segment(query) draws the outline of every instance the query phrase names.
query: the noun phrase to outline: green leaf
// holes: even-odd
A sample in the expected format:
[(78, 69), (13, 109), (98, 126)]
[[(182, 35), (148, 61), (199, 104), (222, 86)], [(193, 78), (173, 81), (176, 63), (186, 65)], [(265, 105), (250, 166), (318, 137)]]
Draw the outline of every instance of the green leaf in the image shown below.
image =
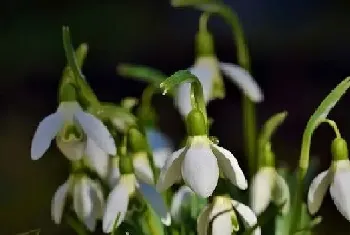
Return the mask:
[(83, 101), (87, 103), (87, 106), (99, 106), (99, 102), (96, 96), (91, 88), (86, 81), (86, 80), (80, 69), (79, 62), (75, 55), (71, 40), (70, 31), (69, 32), (69, 27), (65, 26), (64, 25), (62, 29), (63, 39), (63, 43), (66, 56), (68, 63), (69, 66), (72, 71), (75, 78), (75, 82), (78, 88)]
[(152, 84), (157, 87), (158, 87), (160, 83), (164, 81), (167, 77), (165, 74), (158, 70), (153, 68), (141, 65), (124, 64), (120, 64), (117, 68), (117, 73), (123, 76), (146, 82)]
[(285, 111), (283, 112), (281, 112), (274, 115), (267, 120), (262, 128), (260, 133), (259, 140), (263, 145), (268, 142), (271, 142), (271, 138), (272, 136), (280, 125), (281, 125), (287, 116), (288, 113)]
[(307, 169), (309, 162), (309, 153), (311, 142), (311, 138), (314, 131), (321, 122), (326, 119), (329, 113), (336, 104), (345, 93), (350, 86), (350, 77), (347, 77), (332, 90), (327, 97), (323, 100), (314, 113), (310, 118), (306, 126), (303, 136), (301, 153), (300, 166), (302, 168)]

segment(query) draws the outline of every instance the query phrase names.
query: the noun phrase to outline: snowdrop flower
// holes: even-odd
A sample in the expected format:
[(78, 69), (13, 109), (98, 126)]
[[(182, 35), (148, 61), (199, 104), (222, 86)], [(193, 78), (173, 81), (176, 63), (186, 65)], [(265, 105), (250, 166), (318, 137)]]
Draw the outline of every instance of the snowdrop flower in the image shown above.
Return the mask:
[(330, 188), (330, 194), (334, 202), (337, 209), (346, 219), (350, 221), (350, 189), (348, 183), (350, 179), (350, 162), (348, 158), (348, 154), (347, 145), (344, 139), (337, 138), (333, 141), (332, 146), (333, 162), (331, 167), (327, 170), (322, 172), (312, 180), (308, 194), (308, 209), (311, 214), (315, 214), (320, 208), (324, 197), (327, 192), (328, 188)]
[(164, 134), (158, 130), (157, 130), (153, 128), (149, 128), (147, 129), (146, 130), (146, 136), (152, 150), (153, 157), (155, 166), (158, 168), (162, 168), (163, 167), (168, 156), (173, 152), (173, 148), (171, 140)]
[(174, 152), (167, 160), (160, 173), (159, 179), (156, 186), (158, 191), (162, 191), (166, 189), (183, 178), (186, 184), (198, 195), (205, 198), (210, 196), (216, 187), (220, 172), (234, 184), (241, 189), (246, 189), (248, 186), (244, 175), (236, 159), (231, 152), (211, 142), (211, 140), (205, 135), (201, 136), (190, 136), (187, 143), (186, 147)]
[[(224, 89), (222, 83), (223, 83), (220, 70), (236, 85), (241, 89), (244, 94), (250, 98), (254, 102), (262, 102), (264, 98), (262, 91), (249, 72), (237, 65), (228, 63), (218, 62), (215, 55), (199, 56), (193, 66), (189, 69), (192, 74), (199, 78), (203, 88), (204, 98), (205, 102), (207, 103), (212, 100), (218, 98), (223, 98), (225, 95), (217, 91)], [(191, 111), (190, 94), (190, 84), (186, 83), (179, 86), (175, 99), (175, 103), (182, 115), (185, 116)]]
[(330, 194), (338, 210), (346, 219), (350, 221), (350, 193), (349, 186), (347, 185), (350, 179), (350, 164), (349, 160), (339, 160), (334, 162), (332, 167), (329, 169), (320, 173), (319, 175), (315, 177), (310, 186), (308, 194), (308, 209), (311, 214), (315, 214), (320, 208), (324, 197), (327, 192), (328, 188), (330, 188)]
[(63, 184), (59, 186), (52, 200), (51, 207), (51, 215), (53, 220), (56, 224), (60, 224), (62, 219), (63, 212), (68, 196), (71, 196), (73, 200), (73, 206), (74, 210), (78, 217), (86, 226), (92, 233), (95, 229), (97, 220), (102, 218), (104, 207), (104, 200), (102, 190), (100, 184), (86, 176), (76, 175), (78, 176), (72, 176)]
[(49, 147), (52, 139), (56, 138), (56, 140), (58, 147), (67, 158), (71, 160), (77, 160), (83, 157), (86, 146), (86, 140), (90, 139), (101, 149), (105, 152), (113, 155), (116, 153), (116, 149), (114, 141), (107, 128), (99, 119), (88, 113), (83, 111), (79, 104), (75, 101), (71, 101), (67, 102), (61, 102), (56, 112), (48, 116), (41, 121), (33, 137), (31, 149), (31, 158), (34, 160), (40, 159)]
[(286, 182), (282, 176), (278, 174), (274, 167), (264, 166), (266, 167), (261, 167), (253, 178), (252, 183), (250, 187), (251, 191), (251, 206), (253, 211), (258, 215), (265, 211), (272, 200), (277, 206), (282, 206), (281, 211), (284, 215), (289, 212), (290, 201), (290, 197), (289, 188)]
[[(245, 228), (248, 229), (256, 226), (257, 222), (257, 218), (253, 211), (247, 206), (237, 201), (225, 196), (216, 196), (211, 204), (207, 205), (202, 211), (197, 221), (197, 229), (198, 235), (205, 235), (209, 234), (216, 235), (231, 235), (234, 230), (236, 232), (240, 229), (239, 226), (236, 213), (237, 212), (241, 219)], [(255, 235), (260, 235), (262, 230), (258, 227), (250, 234)], [(211, 231), (207, 230), (211, 229)]]
[(114, 226), (118, 227), (125, 218), (129, 203), (130, 198), (135, 197), (139, 193), (148, 201), (156, 212), (160, 217), (162, 221), (165, 225), (170, 225), (171, 219), (161, 195), (151, 186), (147, 184), (139, 183), (136, 178), (134, 174), (122, 174), (119, 179), (115, 186), (109, 195), (107, 199), (106, 207), (103, 218), (103, 230), (105, 233), (109, 233), (113, 231)]
[[(168, 213), (167, 208), (161, 196), (154, 188), (151, 184), (153, 184), (154, 180), (152, 171), (146, 155), (142, 154), (133, 155), (133, 160), (132, 164), (134, 173), (129, 173), (121, 174), (121, 161), (120, 157), (112, 159), (112, 169), (110, 170), (109, 181), (110, 187), (113, 189), (110, 193), (107, 199), (106, 207), (103, 218), (103, 231), (107, 233), (111, 232), (115, 222), (117, 227), (124, 220), (127, 211), (130, 198), (140, 194), (148, 201), (159, 216), (165, 225), (170, 225), (171, 221), (170, 213)], [(115, 220), (119, 217), (117, 222)]]

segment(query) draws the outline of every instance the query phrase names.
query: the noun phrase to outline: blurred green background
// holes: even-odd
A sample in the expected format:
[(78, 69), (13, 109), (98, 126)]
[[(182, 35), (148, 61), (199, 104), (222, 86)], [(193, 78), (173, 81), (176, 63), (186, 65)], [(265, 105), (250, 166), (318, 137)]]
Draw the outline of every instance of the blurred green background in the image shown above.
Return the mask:
[[(0, 105), (0, 235), (10, 235), (41, 228), (41, 234), (71, 234), (66, 226), (57, 227), (50, 219), (50, 203), (57, 186), (63, 183), (69, 173), (66, 159), (60, 155), (54, 145), (43, 158), (35, 162), (30, 160), (30, 145), (33, 134), (40, 120), (50, 113), (54, 112), (57, 106), (56, 91), (65, 61), (61, 38), (61, 25), (70, 26), (75, 45), (86, 41), (89, 45), (89, 52), (83, 71), (100, 100), (118, 102), (124, 96), (139, 96), (145, 84), (124, 79), (116, 74), (116, 64), (125, 62), (149, 65), (160, 69), (168, 74), (190, 66), (194, 60), (194, 35), (196, 31), (199, 13), (189, 9), (172, 9), (168, 1), (145, 0), (91, 1), (40, 1), (9, 0), (2, 2), (0, 9)], [(289, 111), (289, 116), (275, 136), (273, 146), (278, 160), (281, 164), (288, 163), (293, 169), (298, 159), (302, 132), (308, 118), (323, 98), (337, 83), (350, 74), (350, 2), (338, 0), (332, 1), (301, 0), (293, 1), (271, 1), (249, 0), (245, 1), (225, 1), (237, 11), (243, 25), (251, 53), (253, 74), (265, 93), (266, 101), (258, 106), (259, 123), (263, 123), (271, 114), (284, 110)], [(227, 82), (227, 98), (214, 101), (208, 106), (209, 114), (215, 119), (212, 134), (219, 137), (221, 145), (231, 150), (244, 166), (245, 160), (242, 151), (242, 139), (240, 94), (233, 84)], [(165, 97), (156, 97), (155, 104), (160, 116), (160, 127), (178, 144), (185, 132), (184, 126), (170, 99)], [(215, 36), (217, 54), (221, 61), (236, 62), (235, 49), (229, 28), (219, 18), (213, 18), (209, 26)], [(315, 234), (350, 234), (350, 224), (337, 211), (328, 195), (320, 212), (325, 221)], [(330, 142), (334, 136), (329, 128), (323, 126), (315, 133), (311, 155), (320, 161), (316, 172), (326, 169), (330, 162)], [(337, 121), (344, 137), (350, 141), (350, 115), (349, 110), (350, 96), (346, 95), (331, 113), (331, 118)]]

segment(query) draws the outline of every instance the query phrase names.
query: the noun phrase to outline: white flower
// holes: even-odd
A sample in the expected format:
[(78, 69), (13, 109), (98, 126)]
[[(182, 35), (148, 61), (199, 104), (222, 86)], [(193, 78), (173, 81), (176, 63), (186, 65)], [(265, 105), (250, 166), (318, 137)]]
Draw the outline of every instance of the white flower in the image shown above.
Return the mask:
[(155, 166), (158, 168), (162, 168), (163, 167), (168, 156), (172, 153), (173, 149), (172, 143), (170, 139), (165, 135), (161, 132), (157, 130), (152, 128), (148, 128), (147, 130), (146, 128), (146, 136), (149, 143), (151, 147)]
[(56, 224), (60, 224), (62, 219), (63, 211), (65, 207), (66, 201), (69, 195), (73, 197), (73, 207), (78, 217), (86, 226), (90, 231), (94, 231), (96, 226), (96, 221), (102, 218), (104, 207), (104, 202), (102, 190), (100, 184), (93, 180), (85, 176), (71, 176), (65, 183), (58, 188), (52, 200), (51, 207), (51, 215), (53, 220)]
[[(208, 102), (213, 99), (218, 98), (223, 98), (223, 91), (220, 92), (220, 89), (223, 90), (222, 80), (220, 74), (220, 70), (234, 83), (241, 89), (243, 93), (247, 96), (254, 102), (259, 102), (263, 101), (263, 95), (261, 90), (258, 85), (248, 71), (234, 64), (218, 62), (214, 56), (200, 56), (196, 61), (194, 66), (190, 68), (190, 72), (194, 75), (198, 77), (203, 87), (203, 90), (205, 102)], [(191, 111), (190, 94), (190, 84), (186, 83), (180, 85), (178, 90), (175, 102), (181, 114), (185, 116)]]
[(253, 211), (258, 215), (265, 211), (272, 200), (277, 206), (282, 206), (281, 210), (282, 214), (288, 213), (290, 205), (290, 195), (289, 188), (286, 182), (283, 177), (279, 175), (274, 167), (262, 167), (253, 178), (252, 183), (250, 187), (251, 191), (250, 195), (251, 197), (251, 206)]
[(328, 188), (330, 188), (330, 194), (335, 204), (337, 209), (346, 219), (350, 221), (350, 189), (349, 185), (350, 177), (350, 164), (349, 160), (337, 160), (339, 161), (334, 161), (330, 169), (322, 172), (316, 177), (315, 177), (310, 186), (308, 194), (308, 209), (311, 214), (315, 214), (320, 208), (324, 197), (327, 192)]
[[(206, 206), (202, 211), (198, 218), (197, 223), (197, 229), (198, 235), (205, 235), (209, 234), (216, 235), (231, 235), (233, 231), (239, 231), (239, 226), (236, 214), (237, 211), (241, 218), (244, 226), (247, 229), (254, 227), (257, 223), (257, 218), (253, 211), (247, 206), (237, 201), (224, 196), (217, 196), (213, 198), (213, 203)], [(250, 234), (255, 235), (260, 235), (261, 231), (260, 227), (256, 227), (254, 231)], [(210, 229), (211, 227), (211, 231), (207, 231)]]
[(86, 146), (86, 139), (90, 139), (101, 149), (107, 153), (114, 155), (116, 152), (115, 144), (113, 139), (105, 125), (98, 119), (92, 115), (83, 111), (79, 104), (76, 102), (61, 102), (56, 112), (48, 116), (41, 121), (33, 137), (31, 148), (31, 157), (34, 161), (42, 157), (42, 156), (50, 146), (52, 140), (56, 137), (56, 141), (59, 148), (65, 156), (71, 160), (79, 160), (84, 154)]
[[(106, 207), (103, 218), (103, 230), (105, 233), (109, 233), (113, 230), (114, 226), (118, 227), (124, 219), (128, 208), (129, 200), (132, 197), (134, 197), (137, 191), (142, 194), (144, 198), (148, 201), (159, 216), (164, 224), (170, 225), (171, 219), (161, 195), (151, 186), (147, 184), (138, 183), (134, 174), (122, 174), (114, 188), (109, 195), (107, 199)], [(118, 221), (115, 220), (118, 218)]]
[(244, 175), (235, 157), (227, 150), (213, 143), (205, 136), (194, 136), (189, 138), (187, 146), (173, 153), (167, 160), (160, 173), (159, 179), (157, 183), (157, 190), (161, 191), (165, 190), (175, 183), (179, 181), (183, 178), (186, 184), (198, 195), (205, 198), (210, 196), (216, 187), (219, 176), (219, 168), (223, 175), (227, 178), (234, 184), (241, 189), (246, 189), (248, 186)]

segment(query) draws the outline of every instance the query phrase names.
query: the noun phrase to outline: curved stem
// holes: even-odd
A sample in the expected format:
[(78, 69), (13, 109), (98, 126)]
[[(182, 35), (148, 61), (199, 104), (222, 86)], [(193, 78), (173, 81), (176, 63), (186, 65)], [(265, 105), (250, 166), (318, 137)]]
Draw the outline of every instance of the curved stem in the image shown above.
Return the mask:
[(207, 25), (210, 15), (211, 14), (207, 12), (203, 12), (200, 17), (199, 22), (199, 30), (202, 31), (207, 31)]
[(205, 122), (208, 127), (208, 121), (206, 109), (206, 104), (204, 98), (203, 89), (201, 84), (198, 78), (187, 70), (180, 70), (169, 77), (163, 82), (160, 85), (160, 87), (163, 91), (163, 95), (167, 93), (168, 91), (181, 84), (187, 82), (191, 83), (191, 95), (190, 93), (191, 104), (193, 109), (197, 109), (202, 112), (205, 119)]
[(329, 124), (335, 133), (335, 134), (337, 138), (341, 138), (341, 135), (339, 130), (335, 121), (328, 119), (326, 119), (322, 122), (325, 122)]

